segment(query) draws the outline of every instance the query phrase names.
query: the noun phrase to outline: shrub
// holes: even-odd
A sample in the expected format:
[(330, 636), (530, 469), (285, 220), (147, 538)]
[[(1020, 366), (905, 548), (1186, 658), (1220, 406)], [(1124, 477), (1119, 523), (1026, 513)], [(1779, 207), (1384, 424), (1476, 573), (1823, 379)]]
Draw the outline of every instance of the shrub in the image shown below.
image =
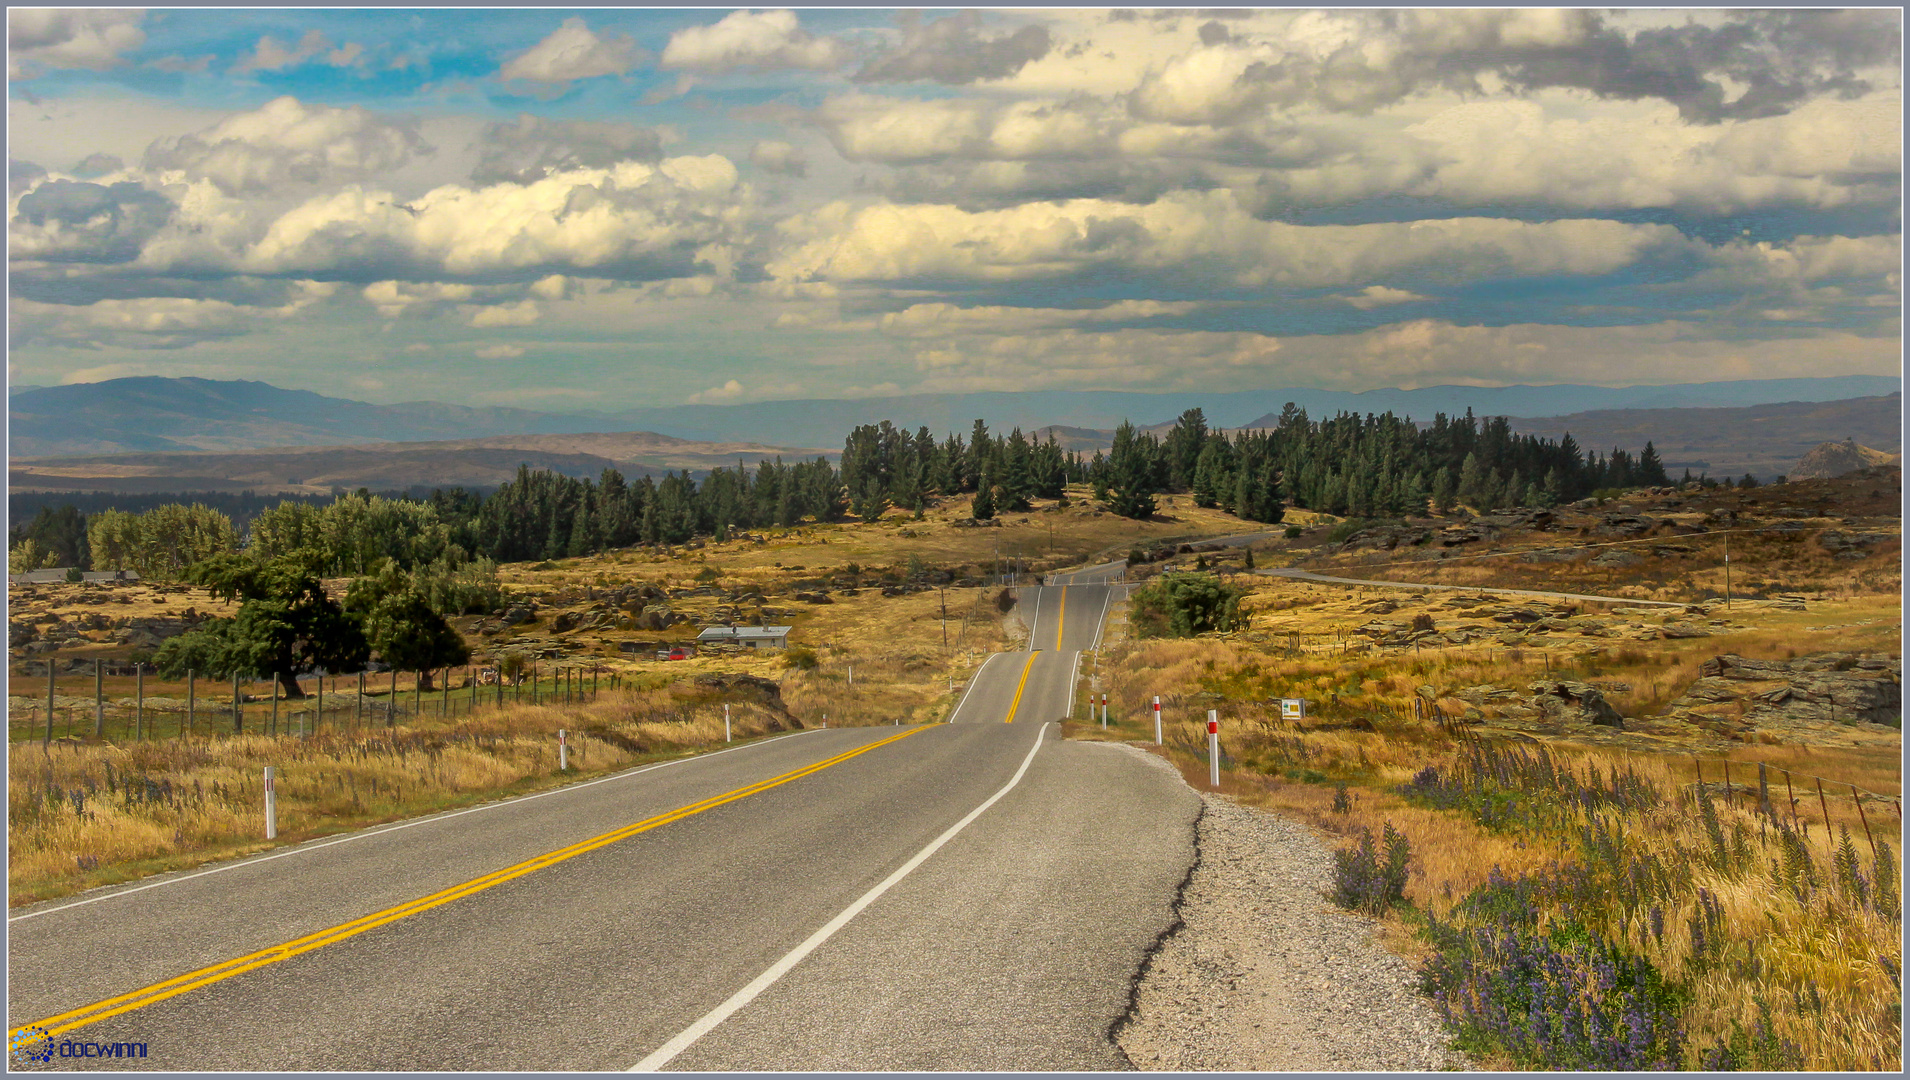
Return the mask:
[(1239, 603), (1244, 594), (1242, 589), (1222, 582), (1215, 574), (1182, 572), (1165, 574), (1132, 593), (1130, 620), (1138, 637), (1191, 637), (1204, 632), (1234, 630), (1239, 622)]
[(1326, 536), (1326, 541), (1330, 543), (1341, 543), (1357, 533), (1382, 523), (1367, 519), (1347, 519), (1336, 524), (1329, 530)]
[(793, 669), (806, 671), (815, 669), (819, 663), (819, 659), (815, 651), (809, 647), (798, 645), (792, 645), (785, 650), (782, 660), (785, 667)]
[(1410, 856), (1410, 844), (1388, 821), (1384, 826), (1380, 843), (1384, 848), (1383, 854), (1369, 830), (1363, 830), (1359, 844), (1334, 852), (1335, 869), (1332, 899), (1340, 907), (1373, 915), (1382, 914), (1394, 904), (1403, 901)]
[(1285, 538), (1290, 540), (1300, 538), (1303, 532), (1300, 526), (1296, 525), (1288, 525), (1284, 531)]
[(1460, 1045), (1471, 1048), (1498, 1046), (1523, 1066), (1550, 1069), (1666, 1070), (1680, 1068), (1683, 1038), (1679, 1017), (1687, 996), (1643, 957), (1628, 955), (1596, 933), (1566, 920), (1542, 926), (1529, 906), (1499, 923), (1461, 932), (1450, 927), (1434, 927), (1434, 937), (1443, 939), (1440, 950), (1421, 970), (1422, 985), (1460, 1034)]
[(996, 597), (995, 604), (998, 610), (1004, 614), (1013, 609), (1017, 602), (1017, 598), (1013, 589), (1003, 587)]
[(1127, 565), (1131, 567), (1148, 561), (1146, 554), (1139, 548), (1132, 548), (1127, 556)]

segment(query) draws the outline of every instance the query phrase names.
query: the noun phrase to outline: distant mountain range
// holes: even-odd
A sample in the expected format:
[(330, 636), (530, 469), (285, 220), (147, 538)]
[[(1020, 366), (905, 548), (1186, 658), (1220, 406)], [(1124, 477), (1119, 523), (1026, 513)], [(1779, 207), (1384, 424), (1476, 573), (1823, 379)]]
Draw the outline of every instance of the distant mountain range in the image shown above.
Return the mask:
[(695, 441), (838, 447), (854, 425), (886, 419), (908, 429), (926, 425), (933, 433), (966, 432), (977, 417), (999, 430), (1056, 426), (1108, 430), (1128, 419), (1143, 427), (1169, 422), (1187, 408), (1202, 407), (1211, 425), (1232, 427), (1256, 424), (1292, 402), (1317, 417), (1342, 411), (1401, 414), (1428, 420), (1436, 413), (1548, 417), (1599, 410), (1744, 407), (1782, 402), (1822, 402), (1888, 394), (1902, 389), (1895, 376), (1841, 376), (1812, 379), (1755, 380), (1614, 388), (1577, 385), (1384, 389), (1356, 393), (1295, 388), (1237, 392), (1148, 394), (1104, 391), (1046, 391), (911, 395), (885, 398), (775, 401), (732, 405), (686, 405), (599, 412), (554, 413), (512, 408), (477, 408), (433, 402), (378, 405), (253, 382), (144, 377), (18, 390), (9, 396), (9, 449), (14, 458), (146, 452), (241, 451), (275, 447), (470, 439), (490, 436), (643, 431)]

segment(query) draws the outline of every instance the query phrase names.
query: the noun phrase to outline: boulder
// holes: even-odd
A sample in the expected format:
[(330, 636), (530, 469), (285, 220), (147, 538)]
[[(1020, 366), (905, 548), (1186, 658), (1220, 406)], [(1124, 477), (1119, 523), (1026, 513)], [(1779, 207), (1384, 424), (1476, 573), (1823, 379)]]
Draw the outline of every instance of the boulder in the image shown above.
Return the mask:
[(1532, 705), (1551, 720), (1567, 723), (1574, 723), (1623, 728), (1623, 718), (1604, 698), (1603, 692), (1588, 683), (1572, 681), (1542, 681), (1530, 684), (1529, 688), (1533, 693)]
[(1621, 549), (1611, 549), (1604, 552), (1590, 560), (1593, 565), (1604, 567), (1625, 567), (1633, 565), (1640, 561), (1640, 557), (1635, 553)]
[(501, 620), (504, 626), (514, 626), (535, 621), (536, 617), (531, 606), (527, 605), (514, 605), (502, 613)]

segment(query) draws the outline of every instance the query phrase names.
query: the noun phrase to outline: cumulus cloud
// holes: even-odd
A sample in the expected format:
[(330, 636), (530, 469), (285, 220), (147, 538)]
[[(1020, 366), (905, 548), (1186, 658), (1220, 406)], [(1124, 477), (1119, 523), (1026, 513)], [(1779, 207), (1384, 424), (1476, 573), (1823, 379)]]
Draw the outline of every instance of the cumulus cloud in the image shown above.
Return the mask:
[(1180, 123), (1227, 123), (1259, 110), (1311, 108), (1364, 114), (1434, 89), (1480, 93), (1495, 84), (1520, 89), (1570, 88), (1613, 100), (1659, 99), (1676, 107), (1685, 121), (1699, 123), (1777, 115), (1823, 93), (1857, 93), (1869, 88), (1860, 71), (1898, 62), (1902, 39), (1895, 14), (1884, 12), (1741, 12), (1710, 20), (1688, 19), (1683, 25), (1624, 28), (1588, 9), (1482, 10), (1419, 9), (1402, 11), (1283, 11), (1218, 33), (1203, 24), (1174, 53), (1147, 67), (1128, 99), (1137, 116)]
[(1607, 274), (1661, 250), (1683, 248), (1687, 243), (1674, 227), (1584, 219), (1531, 223), (1491, 218), (1462, 218), (1404, 223), (1308, 227), (1256, 220), (1245, 213), (1227, 192), (1177, 193), (1143, 206), (1087, 199), (970, 213), (949, 205), (833, 204), (783, 223), (788, 246), (767, 265), (775, 277), (845, 281), (1010, 281), (1068, 277), (1116, 268), (1236, 285), (1298, 288), (1340, 286), (1410, 272), (1432, 279), (1462, 280), (1522, 274)]
[(8, 16), (9, 79), (28, 77), (48, 68), (106, 70), (124, 63), (121, 54), (144, 45), (145, 34), (139, 25), (144, 19), (144, 11), (113, 9), (49, 9), (9, 8)]
[(116, 155), (100, 152), (96, 152), (85, 157), (73, 167), (73, 174), (88, 178), (96, 177), (120, 171), (125, 167), (124, 161)]
[(622, 75), (643, 61), (644, 53), (628, 35), (598, 35), (592, 32), (580, 16), (565, 19), (558, 29), (531, 48), (508, 61), (499, 72), (504, 80), (518, 79), (555, 84), (608, 75)]
[(1608, 385), (1816, 376), (1828, 372), (1891, 374), (1898, 370), (1895, 339), (1825, 330), (1754, 340), (1699, 323), (1672, 321), (1621, 327), (1583, 327), (1530, 324), (1488, 328), (1426, 318), (1350, 335), (1271, 336), (1257, 333), (1137, 329), (973, 335), (925, 343), (911, 354), (924, 392), (1069, 388), (1091, 385), (1215, 391), (1298, 384), (1342, 389), (1592, 381)]
[(901, 44), (876, 56), (853, 77), (856, 82), (890, 82), (933, 81), (958, 85), (1007, 77), (1048, 52), (1052, 44), (1048, 29), (1038, 24), (1028, 24), (1010, 32), (990, 35), (983, 32), (981, 16), (970, 10), (924, 24), (918, 12), (904, 11), (898, 16), (903, 28)]
[(607, 168), (625, 161), (655, 162), (661, 158), (662, 140), (655, 129), (613, 122), (548, 120), (522, 113), (516, 121), (488, 124), (478, 141), (482, 153), (471, 177), (479, 184), (502, 182), (529, 183), (559, 172), (583, 168)]
[(255, 332), (263, 320), (286, 320), (331, 294), (331, 286), (306, 281), (287, 304), (270, 308), (230, 303), (226, 301), (171, 297), (101, 300), (87, 305), (59, 305), (15, 298), (12, 304), (14, 314), (13, 345), (40, 343), (91, 349), (110, 348), (172, 350)]
[(734, 402), (741, 399), (746, 392), (742, 383), (735, 379), (729, 379), (723, 385), (705, 390), (691, 395), (686, 399), (689, 404), (717, 404)]
[(772, 140), (758, 141), (751, 149), (749, 159), (753, 165), (767, 172), (798, 177), (806, 175), (808, 164), (806, 155), (790, 143)]
[(61, 179), (38, 184), (19, 198), (9, 225), (10, 253), (15, 260), (85, 263), (127, 263), (137, 258), (146, 243), (172, 219), (175, 207), (168, 198), (137, 183), (124, 182), (107, 185)]
[(535, 301), (525, 300), (513, 304), (479, 307), (472, 314), (468, 325), (478, 328), (511, 327), (529, 326), (537, 322), (541, 313)]
[(921, 338), (984, 334), (1021, 333), (1099, 323), (1130, 322), (1189, 315), (1211, 305), (1199, 302), (1167, 302), (1147, 300), (1124, 300), (1100, 306), (1080, 308), (1044, 308), (991, 305), (966, 307), (940, 302), (913, 304), (903, 310), (882, 315), (879, 325), (882, 332), (892, 336)]
[(362, 63), (363, 47), (352, 42), (336, 49), (323, 32), (314, 29), (306, 32), (296, 46), (288, 47), (269, 34), (262, 36), (253, 50), (240, 58), (231, 68), (232, 74), (246, 74), (257, 71), (280, 71), (301, 65), (316, 57), (324, 64), (335, 67), (350, 67)]
[(686, 28), (674, 33), (661, 56), (660, 67), (713, 75), (748, 69), (765, 70), (783, 69), (834, 70), (847, 58), (846, 50), (833, 39), (814, 36), (801, 29), (796, 13), (786, 10), (755, 12), (744, 10), (731, 13), (712, 25)]
[(447, 184), (400, 206), (388, 192), (352, 187), (315, 197), (277, 217), (256, 242), (234, 255), (238, 269), (259, 273), (357, 274), (379, 269), (421, 279), (441, 277), (531, 281), (555, 273), (591, 270), (593, 275), (644, 281), (693, 274), (700, 255), (738, 234), (747, 221), (748, 192), (739, 185), (734, 165), (720, 155), (673, 157), (654, 166), (625, 161), (610, 169), (583, 169), (553, 174), (531, 184), (500, 184), (475, 188)]
[(409, 314), (429, 312), (440, 309), (447, 305), (471, 300), (476, 291), (473, 286), (461, 283), (409, 282), (387, 280), (372, 283), (361, 288), (361, 295), (374, 306), (380, 316), (389, 319)]
[(343, 181), (383, 175), (407, 163), (414, 156), (432, 150), (419, 135), (415, 121), (385, 116), (357, 106), (339, 108), (304, 104), (287, 95), (249, 112), (239, 113), (206, 130), (194, 134), (155, 140), (145, 152), (144, 167), (157, 171), (177, 170), (189, 177), (206, 177), (228, 194), (270, 192), (287, 185)]
[(1427, 297), (1408, 291), (1377, 285), (1366, 287), (1360, 293), (1339, 297), (1345, 302), (1363, 310), (1368, 310), (1389, 305), (1427, 300)]

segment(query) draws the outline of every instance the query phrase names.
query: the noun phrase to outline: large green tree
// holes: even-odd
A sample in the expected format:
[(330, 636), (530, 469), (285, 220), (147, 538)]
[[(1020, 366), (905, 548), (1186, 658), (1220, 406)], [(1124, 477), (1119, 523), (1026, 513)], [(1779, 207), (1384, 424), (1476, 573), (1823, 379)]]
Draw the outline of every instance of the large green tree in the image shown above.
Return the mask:
[(162, 645), (154, 660), (162, 673), (175, 678), (189, 669), (216, 678), (238, 676), (275, 678), (288, 698), (303, 698), (296, 676), (317, 667), (335, 671), (360, 670), (368, 657), (369, 645), (358, 620), (327, 596), (318, 577), (302, 559), (282, 558), (264, 562), (225, 553), (192, 565), (185, 573), (185, 579), (208, 588), (217, 599), (241, 604), (235, 616), (215, 619)]
[(1153, 477), (1155, 442), (1139, 435), (1131, 423), (1124, 421), (1116, 431), (1109, 457), (1109, 509), (1120, 516), (1143, 520), (1155, 513), (1156, 505), (1153, 494), (1157, 489)]
[(407, 575), (386, 567), (377, 575), (356, 580), (348, 590), (345, 606), (347, 613), (362, 618), (366, 639), (381, 660), (396, 670), (418, 672), (420, 689), (431, 691), (431, 671), (468, 663), (471, 652), (461, 636), (434, 608), (425, 592)]
[(1131, 600), (1131, 623), (1139, 637), (1191, 637), (1203, 632), (1234, 630), (1240, 621), (1239, 606), (1244, 591), (1224, 582), (1215, 574), (1200, 572), (1176, 572), (1161, 575), (1133, 592)]

